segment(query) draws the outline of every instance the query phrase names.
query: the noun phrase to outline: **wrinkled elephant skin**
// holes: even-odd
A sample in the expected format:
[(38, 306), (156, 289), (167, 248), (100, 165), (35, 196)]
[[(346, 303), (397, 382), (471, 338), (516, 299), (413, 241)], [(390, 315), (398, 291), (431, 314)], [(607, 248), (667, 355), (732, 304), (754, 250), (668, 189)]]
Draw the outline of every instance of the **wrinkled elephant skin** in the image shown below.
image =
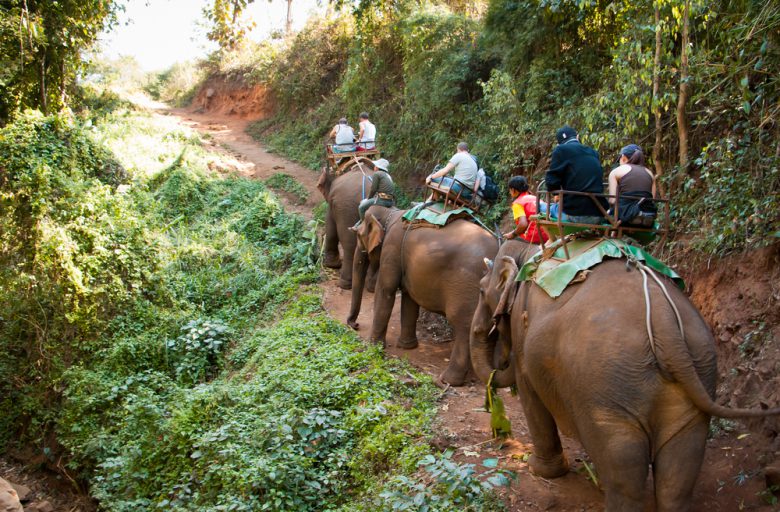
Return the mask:
[[(765, 411), (731, 410), (714, 404), (717, 369), (714, 341), (706, 324), (688, 299), (669, 279), (661, 278), (683, 320), (683, 338), (672, 308), (658, 285), (649, 280), (654, 351), (651, 347), (645, 321), (646, 308), (642, 275), (635, 267), (628, 271), (624, 260), (609, 260), (592, 268), (584, 282), (572, 285), (555, 300), (533, 283), (515, 284), (517, 268), (529, 256), (528, 243), (508, 242), (503, 245), (494, 263), (486, 262), (491, 271), (481, 280), (481, 298), (474, 314), (471, 331), (471, 358), (475, 371), (484, 382), (492, 371), (490, 360), (496, 342), (512, 345), (512, 364), (493, 378), (502, 386), (516, 383), (534, 446), (534, 456), (528, 461), (532, 471), (544, 477), (558, 477), (567, 471), (558, 430), (579, 440), (593, 461), (605, 494), (607, 512), (645, 510), (647, 476), (652, 468), (657, 511), (688, 511), (693, 489), (703, 458), (710, 416), (759, 416), (778, 413), (777, 409)], [(498, 334), (490, 334), (495, 318)]]
[[(412, 229), (397, 218), (404, 212), (396, 212), (383, 222), (368, 213), (358, 236), (369, 260), (380, 261), (374, 300), (374, 312), (371, 339), (384, 344), (397, 290), (401, 289), (401, 331), (398, 345), (403, 348), (417, 347), (416, 325), (420, 307), (445, 316), (453, 329), (454, 339), (449, 364), (439, 379), (440, 383), (458, 386), (463, 384), (470, 367), (468, 344), (471, 319), (479, 298), (479, 280), (483, 272), (482, 260), (494, 256), (498, 249), (497, 240), (492, 234), (474, 223), (458, 219), (443, 228), (419, 227)], [(349, 317), (354, 321), (356, 314)]]

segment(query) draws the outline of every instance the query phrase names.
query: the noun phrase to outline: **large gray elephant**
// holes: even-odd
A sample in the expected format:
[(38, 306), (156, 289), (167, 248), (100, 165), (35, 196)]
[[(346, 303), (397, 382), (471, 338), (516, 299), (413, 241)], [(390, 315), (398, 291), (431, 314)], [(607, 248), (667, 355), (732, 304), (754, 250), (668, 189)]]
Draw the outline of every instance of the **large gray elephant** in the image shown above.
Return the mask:
[[(380, 262), (374, 301), (374, 311), (371, 340), (384, 344), (397, 290), (402, 290), (400, 347), (409, 349), (417, 347), (416, 325), (420, 307), (445, 316), (453, 328), (454, 340), (449, 365), (439, 378), (439, 382), (457, 386), (463, 384), (470, 366), (468, 344), (471, 319), (479, 298), (479, 279), (481, 275), (483, 258), (493, 257), (498, 249), (498, 241), (489, 231), (467, 220), (459, 219), (442, 228), (432, 227), (412, 227), (400, 220), (403, 211), (390, 212), (385, 216), (375, 214), (378, 207), (372, 207), (367, 213), (358, 233), (359, 243), (366, 251), (366, 258), (358, 258), (357, 277), (370, 262)], [(353, 308), (348, 322), (353, 325), (359, 310), (359, 297), (353, 288)]]
[(714, 403), (717, 370), (714, 341), (705, 322), (686, 296), (668, 279), (661, 278), (682, 320), (682, 333), (672, 307), (657, 284), (650, 278), (652, 345), (646, 324), (646, 307), (642, 275), (635, 267), (628, 272), (625, 260), (608, 260), (592, 268), (584, 282), (571, 285), (555, 300), (534, 283), (515, 283), (518, 268), (533, 251), (527, 243), (511, 241), (503, 244), (494, 263), (487, 261), (488, 270), (480, 284), (480, 300), (472, 320), (470, 349), (473, 368), (481, 380), (487, 381), (493, 369), (490, 363), (497, 342), (511, 347), (511, 364), (494, 375), (494, 382), (500, 386), (517, 385), (535, 451), (528, 464), (533, 472), (549, 479), (565, 474), (568, 468), (557, 429), (579, 440), (593, 461), (605, 492), (607, 512), (644, 510), (647, 474), (652, 467), (656, 507), (657, 511), (688, 511), (693, 488), (702, 463), (710, 416), (738, 417), (780, 414), (780, 408), (764, 411), (727, 409)]
[[(325, 226), (326, 230), (324, 248), (323, 264), (327, 267), (341, 269), (338, 286), (344, 289), (350, 289), (352, 285), (352, 270), (356, 241), (355, 233), (348, 229), (358, 222), (358, 205), (371, 188), (370, 177), (374, 174), (373, 166), (368, 158), (359, 158), (358, 162), (349, 167), (347, 171), (335, 177), (324, 168), (318, 182), (318, 188), (328, 203)], [(339, 242), (342, 248), (343, 261), (339, 254)]]

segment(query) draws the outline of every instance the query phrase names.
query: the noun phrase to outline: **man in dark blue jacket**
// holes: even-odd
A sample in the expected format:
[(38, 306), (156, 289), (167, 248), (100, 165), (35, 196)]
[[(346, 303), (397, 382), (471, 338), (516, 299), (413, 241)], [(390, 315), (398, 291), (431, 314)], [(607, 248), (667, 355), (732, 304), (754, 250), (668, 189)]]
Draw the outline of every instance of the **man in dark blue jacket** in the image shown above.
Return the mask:
[[(550, 168), (547, 172), (545, 179), (547, 190), (552, 191), (561, 190), (586, 192), (603, 194), (603, 171), (598, 153), (593, 149), (580, 143), (576, 131), (568, 125), (559, 129), (556, 134), (558, 144), (552, 154)], [(570, 194), (566, 194), (563, 198), (563, 220), (571, 222), (593, 224), (600, 224), (604, 221), (602, 212), (590, 197)], [(603, 197), (596, 198), (606, 210), (607, 204)], [(551, 213), (556, 214), (555, 209), (551, 207)]]

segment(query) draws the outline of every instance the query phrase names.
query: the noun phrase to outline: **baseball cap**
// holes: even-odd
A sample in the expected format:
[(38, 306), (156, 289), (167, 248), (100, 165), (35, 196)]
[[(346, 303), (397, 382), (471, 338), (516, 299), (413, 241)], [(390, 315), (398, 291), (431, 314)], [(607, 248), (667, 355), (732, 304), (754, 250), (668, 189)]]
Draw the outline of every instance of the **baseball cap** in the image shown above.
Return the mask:
[(565, 125), (557, 130), (556, 135), (557, 143), (561, 144), (576, 137), (578, 132), (568, 125)]

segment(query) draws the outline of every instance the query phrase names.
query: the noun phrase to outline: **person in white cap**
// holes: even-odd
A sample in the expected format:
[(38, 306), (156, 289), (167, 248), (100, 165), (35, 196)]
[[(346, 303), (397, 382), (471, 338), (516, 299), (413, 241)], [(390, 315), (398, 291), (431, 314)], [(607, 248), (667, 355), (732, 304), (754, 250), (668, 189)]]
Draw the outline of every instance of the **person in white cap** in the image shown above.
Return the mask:
[(356, 229), (364, 219), (365, 213), (370, 206), (377, 205), (387, 207), (391, 207), (395, 205), (394, 196), (394, 185), (392, 179), (389, 174), (389, 162), (384, 157), (372, 162), (375, 172), (371, 177), (371, 187), (366, 198), (361, 201), (358, 207), (359, 215), (359, 220), (352, 229)]

